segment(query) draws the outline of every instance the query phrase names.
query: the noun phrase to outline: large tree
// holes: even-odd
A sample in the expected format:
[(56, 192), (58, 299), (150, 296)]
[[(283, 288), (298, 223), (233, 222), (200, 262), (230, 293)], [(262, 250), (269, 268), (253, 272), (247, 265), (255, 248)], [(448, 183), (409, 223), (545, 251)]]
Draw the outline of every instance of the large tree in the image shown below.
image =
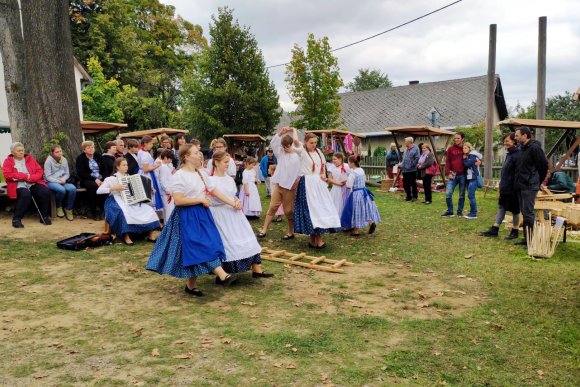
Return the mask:
[[(191, 72), (195, 58), (207, 43), (202, 34), (202, 28), (187, 21), (175, 14), (175, 7), (163, 4), (158, 0), (69, 0), (70, 24), (74, 36), (73, 41), (74, 53), (81, 63), (87, 64), (90, 57), (97, 57), (102, 65), (104, 75), (107, 79), (114, 78), (122, 84), (132, 88), (131, 102), (123, 105), (125, 118), (130, 127), (141, 129), (169, 125), (172, 117), (178, 112), (183, 74)], [(130, 110), (137, 105), (139, 110)]]
[(339, 73), (338, 60), (331, 53), (331, 49), (327, 36), (317, 41), (312, 33), (308, 35), (306, 50), (296, 44), (292, 50), (292, 58), (286, 69), (286, 80), (291, 98), (298, 107), (293, 115), (296, 119), (292, 120), (292, 125), (302, 128), (313, 129), (323, 129), (336, 128), (342, 124), (340, 117), (340, 99), (338, 92), (343, 83)]
[[(2, 0), (0, 11), (0, 20), (14, 19), (7, 21), (9, 45), (2, 44), (3, 61), (8, 63), (7, 73), (8, 85), (12, 92), (8, 93), (9, 116), (12, 124), (16, 125), (13, 132), (13, 139), (24, 143), (25, 147), (34, 155), (39, 156), (44, 145), (52, 139), (60, 137), (64, 151), (69, 155), (74, 155), (79, 152), (82, 139), (74, 74), (74, 68), (70, 30), (68, 22), (68, 7), (66, 2), (49, 0), (21, 0), (21, 15), (15, 9), (16, 1)], [(20, 15), (22, 20), (22, 31), (19, 26)], [(67, 137), (63, 139), (60, 133), (64, 133)]]
[(380, 70), (375, 69), (371, 70), (367, 68), (358, 70), (358, 75), (354, 77), (353, 81), (346, 85), (346, 89), (353, 92), (383, 88), (392, 87), (392, 83), (389, 79), (387, 74), (382, 74)]
[(255, 38), (247, 27), (243, 27), (234, 19), (232, 11), (227, 8), (219, 8), (217, 17), (212, 15), (212, 23), (209, 28), (210, 43), (197, 62), (195, 71), (185, 84), (184, 99), (184, 119), (191, 127), (194, 135), (202, 139), (207, 139), (227, 133), (254, 133), (267, 135), (278, 122), (281, 113), (278, 108), (278, 97), (274, 84), (270, 81), (262, 54)]

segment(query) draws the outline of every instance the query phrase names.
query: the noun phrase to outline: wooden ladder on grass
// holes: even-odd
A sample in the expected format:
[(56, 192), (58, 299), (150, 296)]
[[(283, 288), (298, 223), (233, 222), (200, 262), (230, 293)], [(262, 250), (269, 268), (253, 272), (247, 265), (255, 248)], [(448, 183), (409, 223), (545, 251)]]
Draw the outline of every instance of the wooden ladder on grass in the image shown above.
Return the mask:
[(284, 263), (286, 264), (295, 265), (316, 270), (337, 273), (344, 273), (343, 266), (353, 266), (353, 262), (348, 262), (346, 259), (338, 260), (329, 259), (324, 256), (318, 257), (310, 256), (303, 252), (297, 254), (289, 252), (286, 250), (274, 250), (263, 246), (261, 258), (266, 260)]

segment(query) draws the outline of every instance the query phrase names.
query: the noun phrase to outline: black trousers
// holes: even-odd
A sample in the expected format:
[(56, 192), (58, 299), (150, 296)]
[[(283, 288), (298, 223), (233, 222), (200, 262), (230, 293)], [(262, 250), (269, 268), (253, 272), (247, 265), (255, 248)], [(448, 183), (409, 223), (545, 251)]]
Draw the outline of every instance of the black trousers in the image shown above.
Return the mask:
[(523, 226), (529, 229), (533, 229), (535, 220), (534, 206), (536, 197), (538, 192), (537, 190), (522, 190), (517, 192), (520, 206), (520, 210), (523, 216)]
[(24, 216), (29, 206), (34, 198), (42, 216), (43, 217), (49, 217), (51, 193), (48, 188), (41, 184), (34, 184), (29, 189), (25, 188), (17, 188), (17, 196), (13, 218), (15, 220), (21, 220)]
[(432, 190), (431, 185), (433, 176), (425, 174), (422, 179), (425, 197), (425, 201), (430, 202), (432, 201)]
[(87, 189), (86, 195), (87, 199), (87, 203), (92, 214), (95, 215), (98, 207), (102, 210), (104, 209), (104, 203), (108, 195), (99, 195), (96, 193), (98, 186), (94, 180), (83, 179), (81, 182), (81, 186)]
[(418, 190), (416, 181), (417, 175), (416, 171), (411, 172), (403, 172), (403, 184), (407, 200), (412, 198), (417, 199), (418, 197)]

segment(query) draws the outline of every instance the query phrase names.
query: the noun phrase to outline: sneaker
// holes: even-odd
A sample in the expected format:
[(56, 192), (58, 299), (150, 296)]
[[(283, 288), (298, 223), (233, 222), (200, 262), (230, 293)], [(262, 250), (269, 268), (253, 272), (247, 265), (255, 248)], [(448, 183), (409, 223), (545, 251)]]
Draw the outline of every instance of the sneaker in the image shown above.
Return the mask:
[(57, 217), (61, 218), (65, 217), (65, 214), (63, 209), (59, 207), (58, 209), (57, 207), (57, 213), (56, 211)]
[(433, 202), (428, 201), (424, 201), (423, 204), (428, 205), (432, 203)]
[[(477, 214), (467, 214), (469, 215), (465, 215), (464, 218), (467, 219), (477, 219)], [(458, 216), (460, 216), (459, 213)]]
[(65, 216), (67, 220), (72, 221), (74, 218), (73, 214), (73, 210), (72, 209), (70, 210), (65, 210), (64, 213), (65, 211)]
[(462, 211), (458, 211), (457, 213), (457, 217), (463, 217), (463, 212)]
[(452, 217), (456, 216), (451, 212), (447, 211), (445, 212), (440, 216), (445, 217)]

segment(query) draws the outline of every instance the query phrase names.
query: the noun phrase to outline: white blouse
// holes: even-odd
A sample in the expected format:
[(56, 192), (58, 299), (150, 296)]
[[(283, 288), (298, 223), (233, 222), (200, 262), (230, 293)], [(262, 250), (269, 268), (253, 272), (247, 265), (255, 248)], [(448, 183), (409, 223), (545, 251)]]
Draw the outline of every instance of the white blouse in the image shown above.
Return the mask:
[[(228, 167), (226, 171), (226, 174), (232, 177), (236, 177), (237, 168), (235, 162), (233, 158), (230, 158), (229, 161)], [(214, 171), (212, 160), (213, 159), (209, 159), (205, 170), (208, 175), (211, 176), (213, 175), (213, 169)]]
[(297, 152), (288, 153), (284, 151), (284, 149), (281, 144), (281, 137), (278, 135), (274, 135), (271, 141), (270, 145), (277, 159), (277, 165), (274, 174), (271, 178), (271, 185), (277, 184), (281, 187), (290, 190), (300, 173), (300, 157)]
[(326, 162), (325, 158), (321, 151), (317, 147), (314, 152), (309, 152), (303, 147), (298, 147), (300, 148), (293, 147), (294, 151), (300, 155), (301, 166), (300, 171), (300, 176), (311, 175), (317, 175), (321, 174), (322, 167)]
[(201, 170), (199, 172), (192, 172), (180, 169), (171, 178), (167, 187), (167, 190), (173, 194), (178, 193), (182, 193), (189, 198), (205, 198), (207, 194), (206, 189), (210, 192), (214, 190), (214, 184), (209, 178), (205, 171)]

